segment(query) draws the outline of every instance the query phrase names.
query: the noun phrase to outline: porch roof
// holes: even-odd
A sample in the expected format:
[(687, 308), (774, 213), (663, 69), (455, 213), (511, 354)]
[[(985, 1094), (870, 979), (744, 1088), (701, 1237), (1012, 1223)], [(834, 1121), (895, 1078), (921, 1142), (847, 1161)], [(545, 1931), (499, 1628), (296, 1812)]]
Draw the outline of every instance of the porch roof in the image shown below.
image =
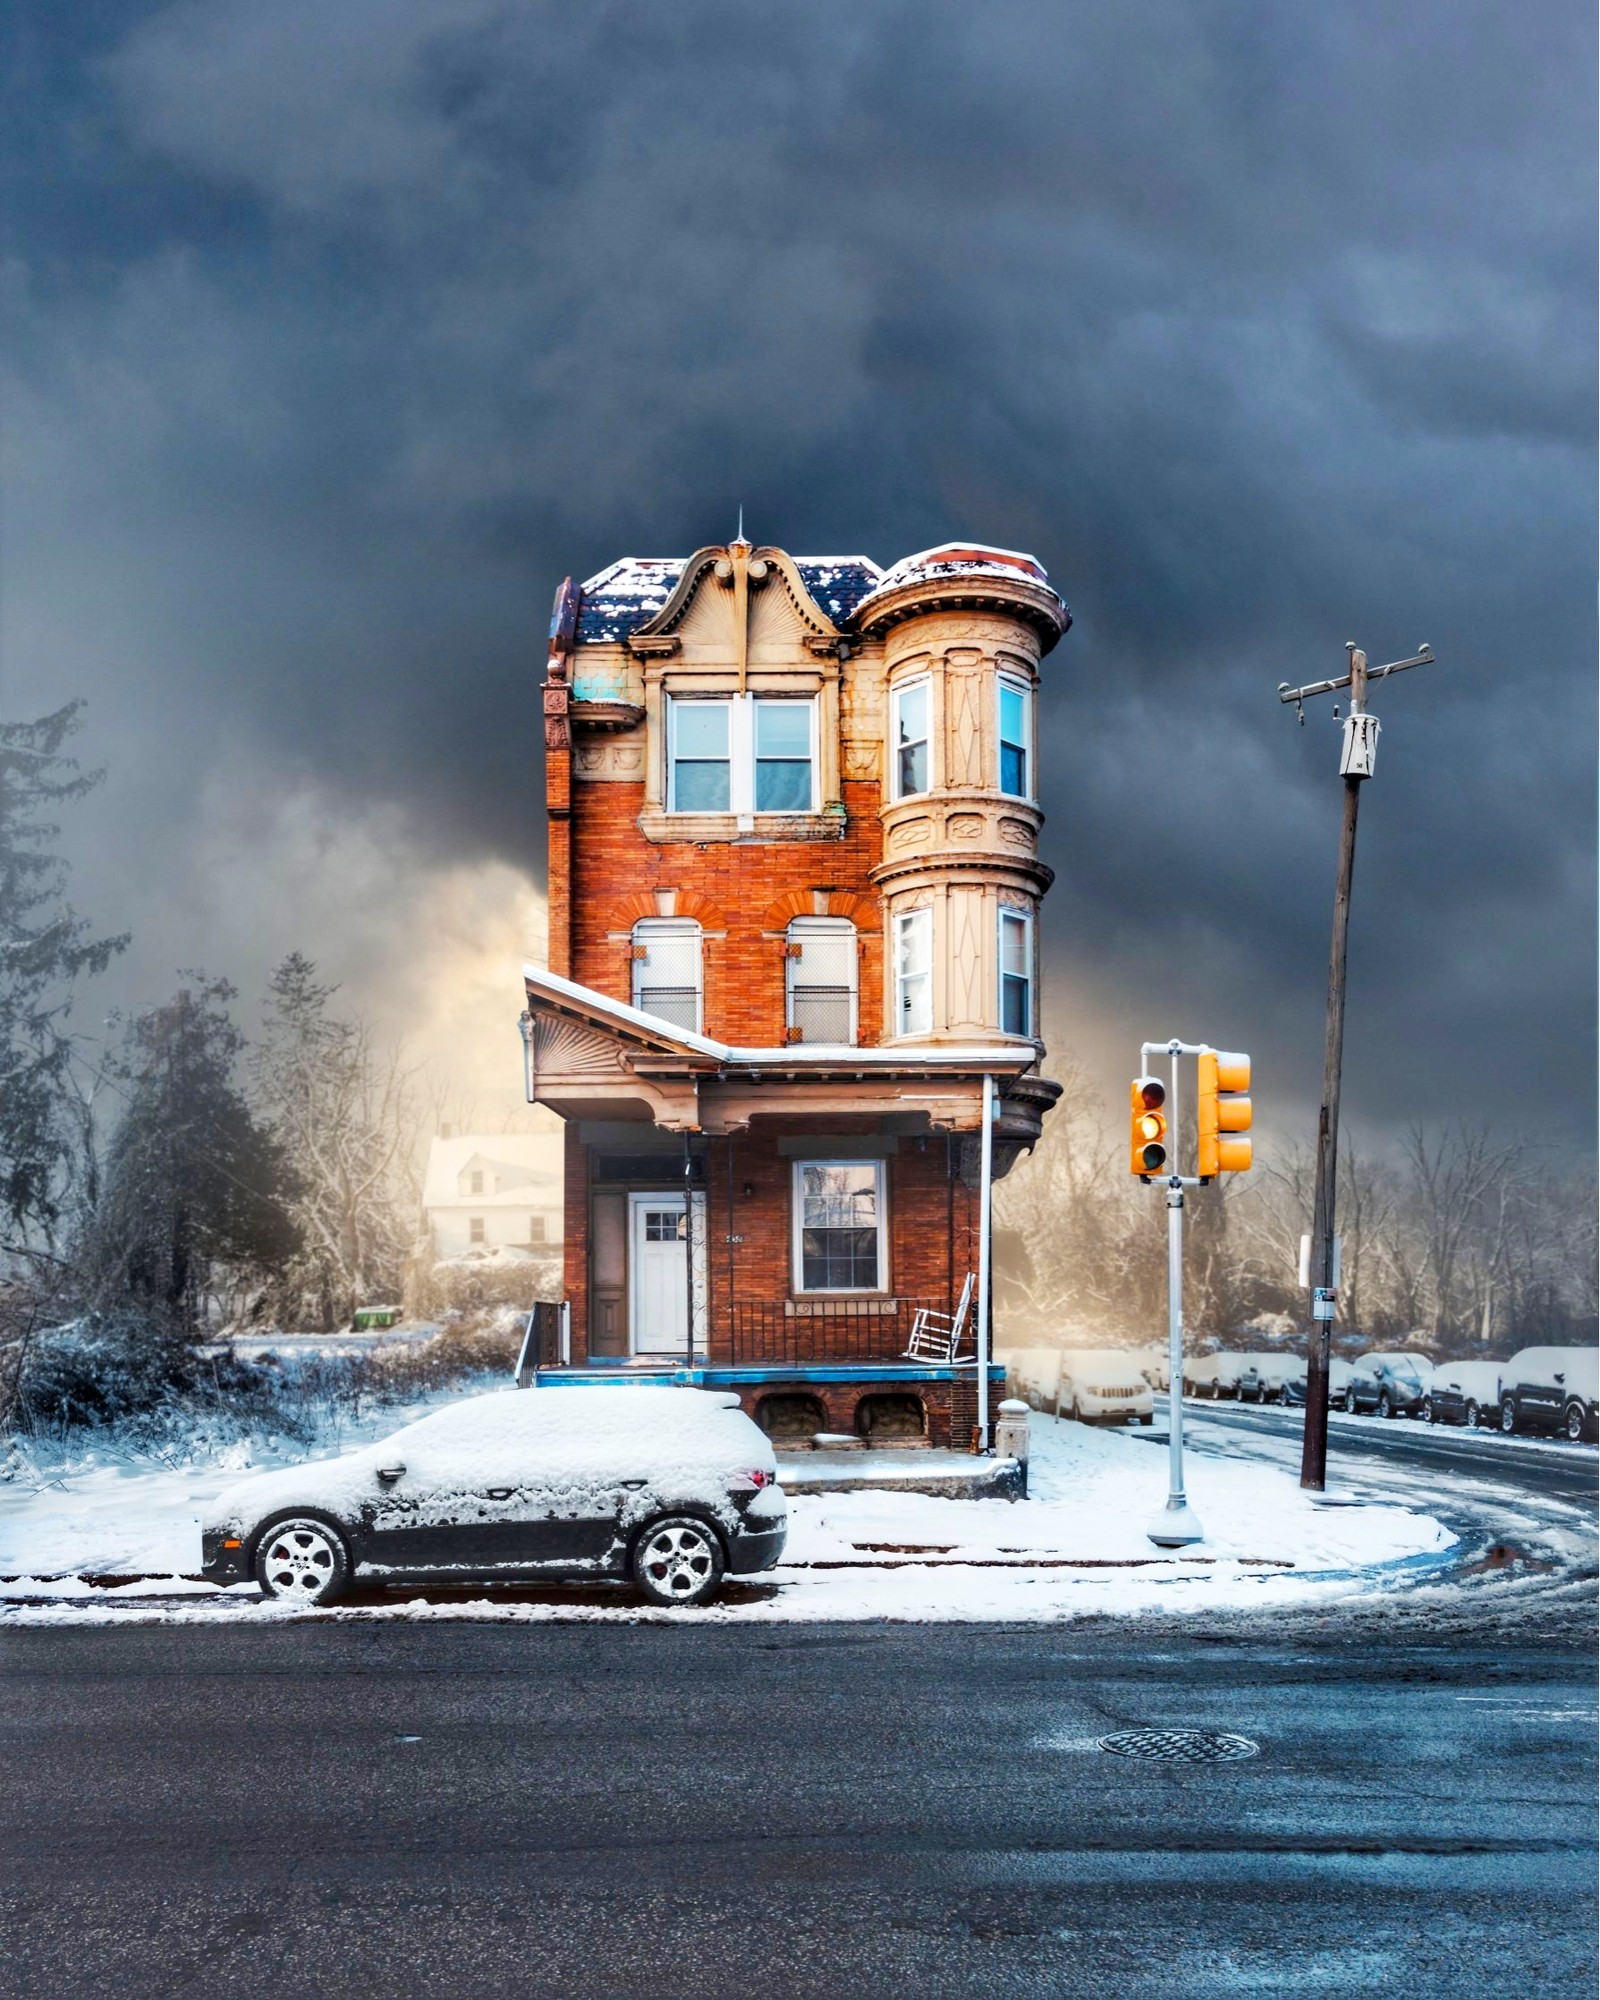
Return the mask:
[(926, 1111), (932, 1124), (949, 1129), (974, 1129), (979, 1121), (979, 1082), (990, 1075), (1003, 1084), (1021, 1077), (1038, 1062), (1032, 1043), (897, 1046), (797, 1045), (740, 1048), (688, 1030), (534, 965), (523, 966), (528, 1009), (524, 1019), (528, 1096), (568, 1117), (634, 1117), (677, 1131), (742, 1129), (757, 1114)]

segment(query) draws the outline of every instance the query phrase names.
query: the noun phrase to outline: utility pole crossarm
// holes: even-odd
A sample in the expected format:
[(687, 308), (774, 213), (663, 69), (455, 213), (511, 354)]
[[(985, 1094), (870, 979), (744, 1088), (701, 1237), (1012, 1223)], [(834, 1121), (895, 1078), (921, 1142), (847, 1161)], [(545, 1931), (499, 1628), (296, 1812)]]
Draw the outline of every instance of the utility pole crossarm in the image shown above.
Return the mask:
[[(1306, 699), (1340, 690), (1352, 684), (1353, 673), (1342, 677), (1325, 680), (1292, 689), (1287, 682), (1279, 684), (1278, 695), (1281, 704), (1298, 704)], [(1365, 680), (1372, 681), (1425, 664), (1437, 663), (1431, 647), (1424, 641), (1416, 654), (1408, 658), (1365, 670)], [(1350, 650), (1355, 650), (1351, 641)]]

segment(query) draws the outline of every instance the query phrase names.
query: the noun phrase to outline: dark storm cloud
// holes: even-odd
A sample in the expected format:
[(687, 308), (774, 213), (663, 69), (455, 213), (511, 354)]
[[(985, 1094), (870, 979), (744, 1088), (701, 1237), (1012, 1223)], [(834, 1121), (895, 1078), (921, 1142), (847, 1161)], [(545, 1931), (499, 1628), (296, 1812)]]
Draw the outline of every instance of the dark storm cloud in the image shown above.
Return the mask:
[(1383, 751), (1365, 809), (1351, 1022), (1355, 1106), (1379, 1124), (1461, 1103), (1526, 1117), (1592, 1049), (1592, 20), (1579, 7), (1194, 5), (514, 6), (475, 0), (284, 0), (272, 6), (21, 9), (13, 62), (8, 705), (54, 681), (90, 692), (119, 781), (117, 850), (79, 863), (84, 887), (137, 898), (194, 839), (197, 765), (404, 809), (391, 908), (404, 926), (409, 860), (536, 852), (533, 675), (549, 589), (622, 553), (678, 553), (727, 533), (740, 500), (754, 531), (804, 553), (862, 549), (882, 561), (957, 534), (1035, 548), (1079, 615), (1047, 673), (1048, 930), (1061, 1023), (1110, 1065), (1130, 1027), (1251, 1045), (1280, 1101), (1314, 1089), (1337, 786), (1335, 732), (1324, 711), (1299, 732), (1273, 687), (1339, 670), (1346, 636), (1389, 658), (1428, 638), (1446, 665), (1382, 689)]

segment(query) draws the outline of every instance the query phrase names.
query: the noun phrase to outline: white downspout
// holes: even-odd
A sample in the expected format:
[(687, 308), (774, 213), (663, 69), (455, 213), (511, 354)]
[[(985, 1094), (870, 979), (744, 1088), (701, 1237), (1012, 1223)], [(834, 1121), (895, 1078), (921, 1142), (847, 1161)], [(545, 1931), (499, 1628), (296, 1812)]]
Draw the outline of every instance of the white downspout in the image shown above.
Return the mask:
[(993, 1076), (986, 1074), (983, 1080), (980, 1162), (980, 1221), (976, 1337), (978, 1379), (977, 1384), (979, 1451), (987, 1453), (989, 1447), (989, 1362), (990, 1340), (989, 1308), (991, 1263), (993, 1127), (995, 1108)]

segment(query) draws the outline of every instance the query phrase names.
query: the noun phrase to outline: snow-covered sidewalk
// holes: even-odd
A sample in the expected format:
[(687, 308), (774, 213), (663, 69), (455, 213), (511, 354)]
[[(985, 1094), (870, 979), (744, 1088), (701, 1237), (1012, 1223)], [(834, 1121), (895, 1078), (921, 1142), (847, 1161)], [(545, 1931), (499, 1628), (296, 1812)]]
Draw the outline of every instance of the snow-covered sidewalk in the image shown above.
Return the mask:
[[(166, 1467), (104, 1451), (14, 1474), (0, 1493), (1, 1623), (139, 1616), (274, 1620), (289, 1616), (384, 1618), (823, 1620), (1047, 1620), (1309, 1602), (1392, 1585), (1409, 1571), (1445, 1561), (1455, 1536), (1432, 1516), (1391, 1504), (1318, 1507), (1280, 1467), (1190, 1453), (1188, 1495), (1207, 1533), (1205, 1542), (1180, 1554), (1155, 1549), (1145, 1534), (1166, 1497), (1167, 1452), (1132, 1432), (1094, 1431), (1070, 1422), (1035, 1416), (1030, 1498), (1026, 1502), (952, 1500), (888, 1491), (791, 1496), (791, 1534), (782, 1567), (732, 1589), (725, 1600), (700, 1612), (646, 1610), (624, 1592), (548, 1590), (511, 1602), (498, 1596), (433, 1603), (420, 1596), (307, 1614), (262, 1604), (248, 1584), (227, 1592), (167, 1581), (197, 1567), (200, 1508), (245, 1465), (287, 1462), (305, 1454), (236, 1446), (211, 1463)], [(382, 1421), (344, 1439), (346, 1446), (383, 1434), (419, 1411), (385, 1411)], [(153, 1579), (108, 1590), (77, 1579), (110, 1574)]]

